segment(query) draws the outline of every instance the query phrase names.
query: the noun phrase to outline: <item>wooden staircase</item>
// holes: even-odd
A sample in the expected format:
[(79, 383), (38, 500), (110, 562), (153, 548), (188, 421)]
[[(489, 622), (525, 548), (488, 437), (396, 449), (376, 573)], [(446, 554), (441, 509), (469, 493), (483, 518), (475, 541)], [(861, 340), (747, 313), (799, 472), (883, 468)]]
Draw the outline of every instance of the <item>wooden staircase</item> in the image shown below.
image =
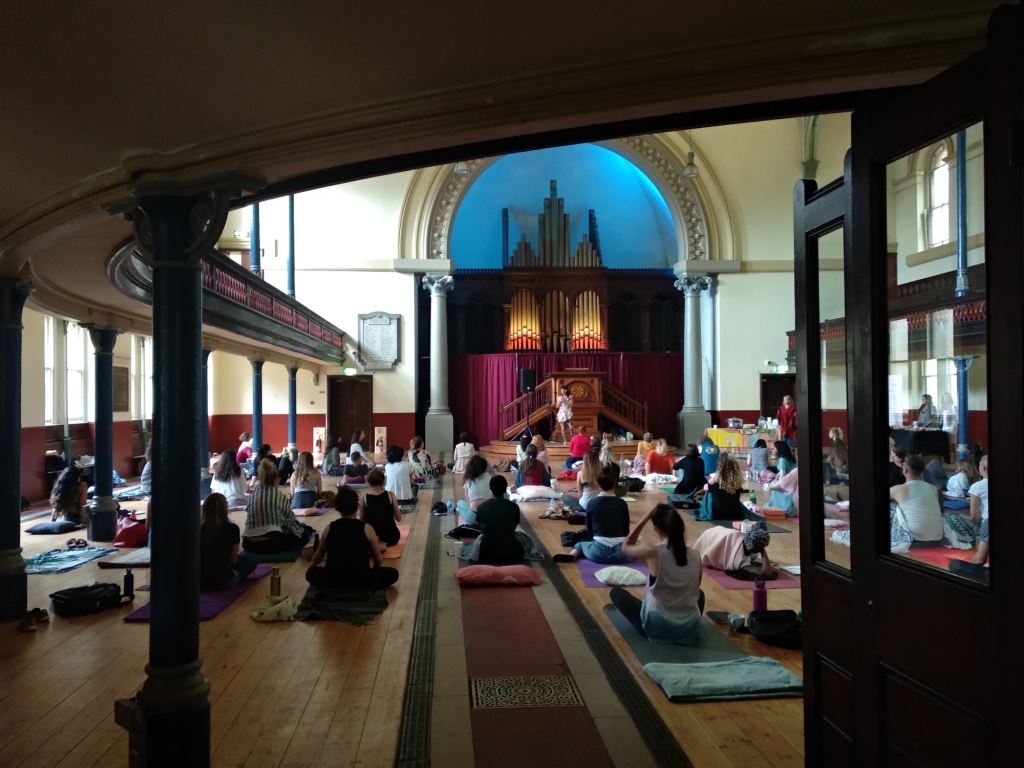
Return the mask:
[[(523, 432), (528, 426), (532, 429), (544, 419), (556, 413), (556, 377), (544, 380), (534, 391), (525, 393), (511, 403), (499, 405), (498, 420), (500, 440), (508, 440)], [(637, 401), (621, 390), (605, 382), (600, 382), (598, 402), (591, 406), (576, 406), (580, 416), (584, 417), (584, 411), (591, 411), (596, 422), (596, 415), (602, 416), (639, 437), (647, 431), (647, 404)]]

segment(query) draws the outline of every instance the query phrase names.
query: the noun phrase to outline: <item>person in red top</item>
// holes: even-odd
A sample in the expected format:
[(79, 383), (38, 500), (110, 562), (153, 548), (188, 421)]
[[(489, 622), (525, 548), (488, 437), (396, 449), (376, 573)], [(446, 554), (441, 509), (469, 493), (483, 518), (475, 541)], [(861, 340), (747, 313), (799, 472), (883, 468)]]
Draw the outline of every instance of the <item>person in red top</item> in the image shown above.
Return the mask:
[(779, 408), (777, 412), (777, 417), (782, 437), (791, 445), (795, 444), (796, 436), (796, 422), (797, 416), (796, 409), (791, 396), (787, 395), (783, 399), (783, 403)]
[(648, 453), (646, 459), (646, 474), (672, 474), (673, 457), (668, 452), (668, 445), (666, 440), (662, 439), (658, 439), (655, 444), (655, 448)]
[(570, 455), (564, 465), (571, 470), (575, 464), (581, 461), (583, 457), (591, 447), (591, 438), (585, 434), (587, 429), (586, 425), (580, 425), (578, 433), (571, 438), (569, 446), (569, 451)]

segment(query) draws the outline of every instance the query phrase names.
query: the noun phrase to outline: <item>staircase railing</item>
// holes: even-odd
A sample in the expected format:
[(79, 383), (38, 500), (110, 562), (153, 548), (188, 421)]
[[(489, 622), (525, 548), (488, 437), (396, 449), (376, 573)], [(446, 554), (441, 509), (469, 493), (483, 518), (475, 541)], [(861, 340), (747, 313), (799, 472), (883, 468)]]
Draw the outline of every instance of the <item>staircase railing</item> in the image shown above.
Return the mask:
[(534, 424), (552, 413), (554, 409), (552, 405), (554, 379), (546, 379), (533, 391), (525, 393), (510, 403), (499, 405), (498, 414), (498, 423), (501, 439), (507, 440), (523, 431), (528, 426)]
[(605, 382), (602, 386), (602, 407), (618, 417), (623, 421), (625, 426), (638, 435), (642, 435), (647, 428), (648, 409), (646, 402), (641, 402), (631, 397), (621, 390)]

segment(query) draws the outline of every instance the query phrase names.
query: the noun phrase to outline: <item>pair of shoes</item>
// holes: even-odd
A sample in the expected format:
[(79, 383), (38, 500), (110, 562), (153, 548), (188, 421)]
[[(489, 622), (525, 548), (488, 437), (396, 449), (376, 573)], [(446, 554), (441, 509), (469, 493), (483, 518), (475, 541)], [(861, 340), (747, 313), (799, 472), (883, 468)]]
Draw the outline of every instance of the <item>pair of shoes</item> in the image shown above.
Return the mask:
[(38, 624), (48, 622), (49, 618), (48, 612), (44, 609), (35, 608), (27, 612), (17, 626), (17, 630), (23, 632), (31, 632), (36, 631)]
[(545, 510), (538, 516), (542, 519), (550, 519), (556, 517), (556, 510), (552, 507), (550, 507)]
[(70, 549), (84, 548), (88, 547), (88, 542), (83, 539), (76, 539), (72, 538), (74, 539), (69, 539), (66, 543), (67, 548)]
[(566, 553), (561, 553), (553, 556), (552, 561), (556, 563), (575, 563), (576, 559), (573, 555)]

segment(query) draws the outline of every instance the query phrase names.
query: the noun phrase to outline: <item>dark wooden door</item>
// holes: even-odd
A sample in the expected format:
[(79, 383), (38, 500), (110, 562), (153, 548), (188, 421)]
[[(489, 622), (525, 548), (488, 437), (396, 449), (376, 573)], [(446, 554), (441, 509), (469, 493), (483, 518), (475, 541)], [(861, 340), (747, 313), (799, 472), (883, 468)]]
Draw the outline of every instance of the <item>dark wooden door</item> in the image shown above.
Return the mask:
[(327, 392), (327, 414), (328, 440), (339, 438), (342, 452), (347, 452), (353, 432), (362, 428), (372, 439), (373, 432), (372, 415), (373, 417), (372, 376), (329, 376)]
[(789, 395), (796, 401), (796, 375), (790, 373), (780, 374), (761, 374), (760, 381), (760, 412), (762, 416), (774, 418), (783, 401), (784, 396)]
[[(837, 226), (844, 227), (845, 328), (850, 461), (851, 545), (846, 564), (822, 532), (822, 469), (819, 462), (801, 462), (800, 473), (806, 704), (805, 730), (807, 765), (918, 766), (1007, 766), (1020, 761), (1016, 738), (1021, 716), (1022, 665), (1014, 661), (1022, 619), (1018, 599), (1024, 580), (1011, 558), (1010, 545), (1024, 535), (1024, 520), (1018, 512), (1019, 436), (1024, 425), (1022, 389), (1024, 264), (1024, 64), (1024, 28), (1019, 7), (1003, 7), (994, 14), (985, 50), (908, 93), (866, 95), (852, 117), (852, 148), (844, 181), (820, 192), (802, 183), (797, 190), (797, 322), (799, 455), (812, 456), (821, 449), (822, 335), (817, 239)], [(992, 486), (988, 489), (990, 569), (984, 579), (966, 578), (920, 556), (922, 549), (899, 555), (891, 550), (886, 459), (890, 416), (920, 396), (928, 374), (945, 363), (955, 366), (957, 377), (970, 377), (969, 429), (986, 435)], [(918, 178), (930, 176), (929, 159), (942, 147), (954, 147), (952, 167), (964, 169), (963, 195), (952, 204), (967, 211), (967, 231), (952, 231), (951, 240), (966, 241), (987, 268), (982, 284), (963, 285), (931, 259), (924, 215), (901, 217), (901, 206), (916, 198)], [(930, 264), (932, 286), (949, 285), (948, 295), (921, 300), (899, 289), (916, 267)], [(901, 240), (897, 280), (888, 285), (885, 254), (894, 239)], [(848, 208), (815, 216), (812, 205), (832, 191)], [(913, 334), (928, 331), (932, 359), (914, 358)]]

